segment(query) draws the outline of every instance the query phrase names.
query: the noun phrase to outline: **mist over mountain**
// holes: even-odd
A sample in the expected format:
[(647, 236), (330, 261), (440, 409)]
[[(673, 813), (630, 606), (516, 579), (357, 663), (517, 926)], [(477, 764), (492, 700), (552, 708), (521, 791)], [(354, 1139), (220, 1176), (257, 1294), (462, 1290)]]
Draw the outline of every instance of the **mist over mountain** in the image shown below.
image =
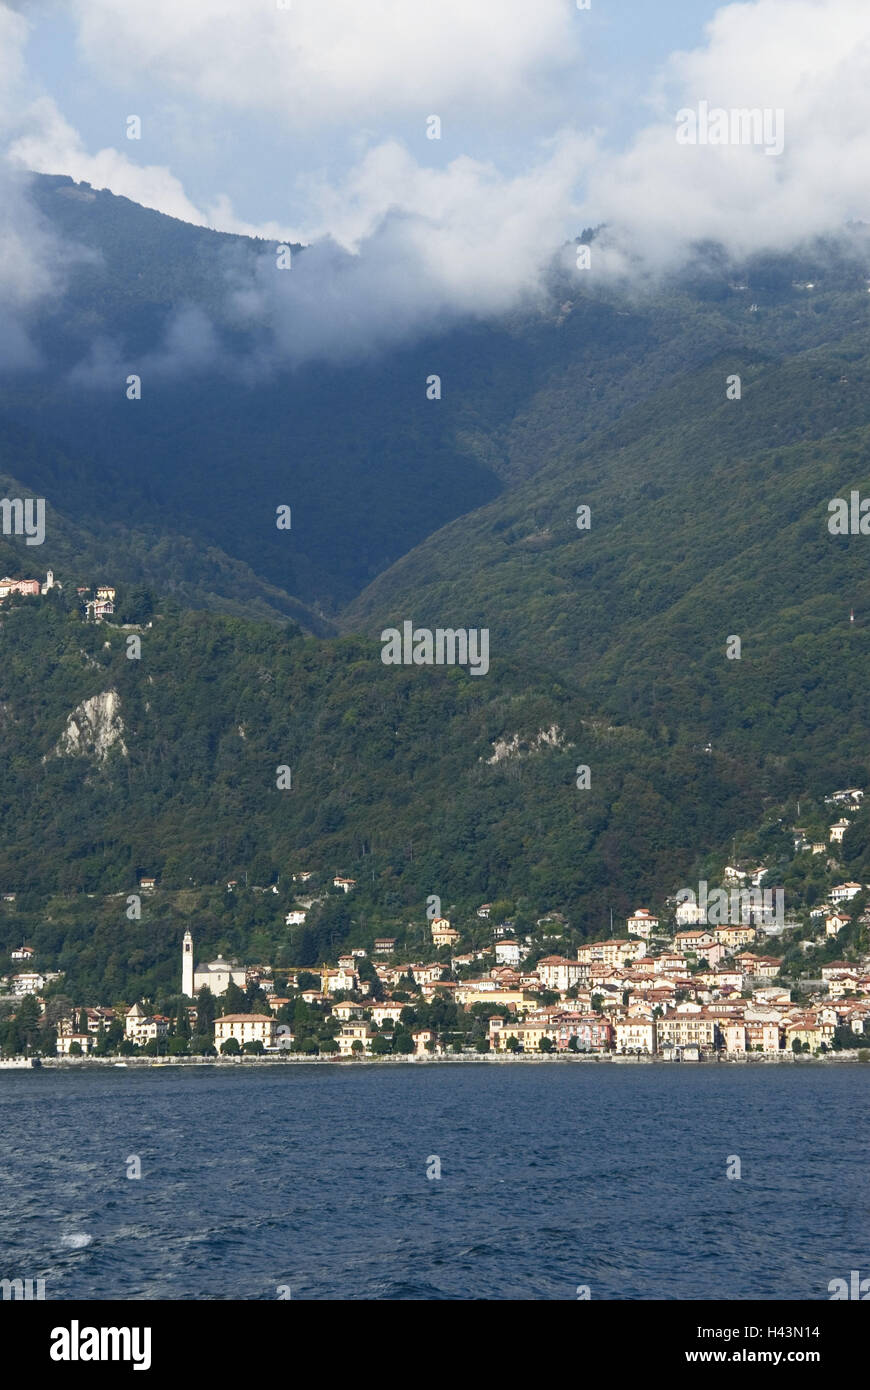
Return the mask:
[[(244, 283), (294, 284), (312, 250), (292, 248), (293, 269), (279, 270), (274, 245), (199, 229), (61, 177), (37, 177), (30, 196), (43, 236), (71, 248), (61, 294), (28, 309), (29, 351), (0, 382), (5, 472), (41, 494), (59, 514), (57, 532), (160, 534), (164, 543), (126, 569), (122, 544), (116, 556), (122, 575), (175, 587), (193, 602), (239, 611), (239, 566), (269, 589), (258, 612), (292, 615), (314, 631), (423, 540), (540, 471), (630, 407), (650, 399), (677, 377), (698, 370), (732, 344), (736, 352), (771, 355), (810, 350), (842, 332), (839, 295), (854, 295), (853, 318), (864, 314), (866, 231), (808, 246), (798, 257), (758, 257), (737, 268), (716, 246), (700, 247), (680, 273), (651, 287), (584, 280), (568, 248), (553, 256), (546, 284), (525, 307), (493, 319), (459, 320), (437, 332), (417, 332), (399, 346), (348, 339), (343, 361), (292, 362), (258, 313), (243, 327), (228, 307)], [(214, 556), (209, 582), (181, 574), (170, 558), (177, 546)], [(277, 530), (276, 511), (291, 508), (291, 530)], [(142, 399), (127, 399), (129, 376), (140, 377)], [(432, 377), (439, 378), (440, 399), (430, 399)], [(812, 294), (795, 285), (814, 282)]]

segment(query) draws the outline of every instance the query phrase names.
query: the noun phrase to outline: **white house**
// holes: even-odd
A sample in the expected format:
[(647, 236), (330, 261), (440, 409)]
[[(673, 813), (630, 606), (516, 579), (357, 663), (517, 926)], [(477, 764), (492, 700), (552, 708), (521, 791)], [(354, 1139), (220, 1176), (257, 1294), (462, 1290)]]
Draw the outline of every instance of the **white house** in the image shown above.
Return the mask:
[(514, 939), (507, 938), (496, 943), (495, 948), (495, 956), (497, 964), (515, 966), (519, 965), (522, 957), (522, 950), (519, 942)]
[(835, 886), (831, 891), (829, 896), (831, 902), (835, 904), (850, 900), (856, 896), (862, 891), (862, 885), (851, 881)]
[(304, 910), (298, 909), (289, 911), (285, 917), (285, 925), (290, 926), (304, 924), (308, 913)]
[(381, 1027), (386, 1018), (395, 1023), (399, 1022), (402, 1010), (405, 1006), (399, 1002), (385, 1002), (373, 1004), (371, 1012), (372, 1021)]
[(46, 977), (42, 974), (35, 971), (16, 973), (12, 978), (12, 989), (14, 994), (20, 996), (39, 993), (46, 985)]
[(352, 970), (341, 967), (333, 969), (323, 967), (320, 972), (321, 978), (321, 990), (325, 993), (350, 992), (357, 989), (359, 982), (357, 974)]
[(69, 1055), (72, 1045), (77, 1043), (81, 1049), (82, 1054), (88, 1054), (96, 1045), (97, 1038), (91, 1033), (71, 1033), (66, 1034), (62, 1033), (57, 1036), (56, 1053), (60, 1056)]
[(588, 973), (585, 964), (579, 961), (557, 956), (548, 956), (537, 961), (536, 970), (546, 990), (562, 992), (583, 981)]
[(28, 945), (23, 945), (11, 952), (11, 959), (14, 961), (28, 961), (35, 955), (34, 948)]
[(679, 926), (695, 926), (706, 921), (706, 910), (698, 903), (689, 899), (678, 904), (675, 915), (676, 921)]
[(125, 1018), (125, 1036), (135, 1043), (141, 1044), (167, 1036), (170, 1019), (160, 1015), (149, 1016), (138, 1002), (129, 1009)]
[(615, 1028), (617, 1052), (652, 1054), (656, 1051), (656, 1025), (654, 1020), (639, 1016), (630, 1016), (616, 1022)]
[(267, 1048), (273, 1047), (275, 1043), (277, 1024), (273, 1016), (250, 1014), (231, 1014), (215, 1019), (215, 1044), (218, 1050), (225, 1041), (234, 1037), (242, 1048), (246, 1043), (259, 1041)]
[(842, 843), (844, 837), (850, 826), (851, 822), (845, 819), (841, 819), (830, 828), (829, 837), (831, 842), (836, 843)]
[(657, 931), (659, 924), (659, 919), (644, 908), (639, 908), (627, 920), (627, 929), (629, 934), (648, 940), (653, 933)]

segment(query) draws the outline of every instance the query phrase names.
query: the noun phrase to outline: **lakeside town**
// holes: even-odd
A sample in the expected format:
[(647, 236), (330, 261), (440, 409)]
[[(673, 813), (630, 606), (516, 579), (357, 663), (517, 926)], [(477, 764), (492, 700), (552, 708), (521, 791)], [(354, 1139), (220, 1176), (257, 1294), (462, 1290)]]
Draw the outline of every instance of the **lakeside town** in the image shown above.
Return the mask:
[[(27, 942), (9, 952), (13, 968), (0, 982), (0, 1049), (8, 1066), (17, 1059), (302, 1057), (336, 1059), (571, 1055), (676, 1060), (823, 1057), (849, 1051), (870, 1059), (870, 966), (868, 884), (832, 880), (823, 901), (790, 917), (765, 865), (726, 864), (721, 886), (679, 890), (659, 912), (639, 906), (606, 937), (563, 949), (570, 935), (564, 914), (553, 912), (537, 920), (533, 931), (518, 933), (512, 920), (494, 920), (492, 903), (480, 904), (466, 925), (455, 925), (431, 899), (425, 926), (429, 949), (412, 950), (393, 936), (375, 935), (369, 946), (352, 946), (316, 969), (241, 963), (223, 955), (199, 963), (191, 929), (182, 936), (175, 1008), (160, 1010), (148, 999), (79, 1006), (63, 992), (63, 972), (44, 968)], [(839, 847), (864, 798), (863, 790), (854, 787), (829, 795), (825, 839), (807, 838), (805, 826), (794, 827), (794, 856), (824, 856), (831, 880), (837, 877)], [(293, 875), (296, 906), (285, 914), (285, 928), (300, 928), (321, 898), (306, 895), (318, 875), (303, 870)], [(325, 887), (340, 899), (356, 892), (356, 880), (336, 873)], [(160, 893), (156, 876), (139, 879), (141, 895)], [(786, 961), (820, 959), (815, 972), (798, 971)], [(225, 885), (228, 897), (244, 890), (233, 879)]]

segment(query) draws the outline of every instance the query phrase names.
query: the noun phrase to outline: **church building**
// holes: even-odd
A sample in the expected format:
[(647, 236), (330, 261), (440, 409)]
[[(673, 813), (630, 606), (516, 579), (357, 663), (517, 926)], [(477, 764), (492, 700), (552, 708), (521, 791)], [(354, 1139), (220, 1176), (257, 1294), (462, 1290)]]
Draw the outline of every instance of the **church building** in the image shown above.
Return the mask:
[(215, 997), (225, 994), (231, 981), (244, 991), (246, 984), (245, 969), (219, 955), (216, 960), (203, 964), (194, 964), (192, 932), (186, 931), (183, 940), (182, 971), (182, 994), (193, 1000), (205, 985)]

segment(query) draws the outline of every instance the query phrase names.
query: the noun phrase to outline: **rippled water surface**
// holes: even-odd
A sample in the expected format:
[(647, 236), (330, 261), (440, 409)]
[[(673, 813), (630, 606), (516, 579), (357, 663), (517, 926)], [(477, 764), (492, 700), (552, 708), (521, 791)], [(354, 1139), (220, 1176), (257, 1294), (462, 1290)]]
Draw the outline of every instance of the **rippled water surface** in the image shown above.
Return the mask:
[[(45, 1278), (47, 1299), (274, 1299), (288, 1285), (293, 1299), (572, 1299), (584, 1284), (596, 1299), (827, 1299), (829, 1281), (857, 1269), (870, 1276), (870, 1194), (868, 1190), (870, 1066), (542, 1065), (294, 1066), (284, 1068), (0, 1072), (0, 1277)], [(729, 1155), (741, 1159), (741, 1180), (726, 1178)], [(131, 1156), (141, 1159), (142, 1179), (126, 1177)], [(433, 1156), (441, 1160), (441, 1180), (427, 1179)]]

